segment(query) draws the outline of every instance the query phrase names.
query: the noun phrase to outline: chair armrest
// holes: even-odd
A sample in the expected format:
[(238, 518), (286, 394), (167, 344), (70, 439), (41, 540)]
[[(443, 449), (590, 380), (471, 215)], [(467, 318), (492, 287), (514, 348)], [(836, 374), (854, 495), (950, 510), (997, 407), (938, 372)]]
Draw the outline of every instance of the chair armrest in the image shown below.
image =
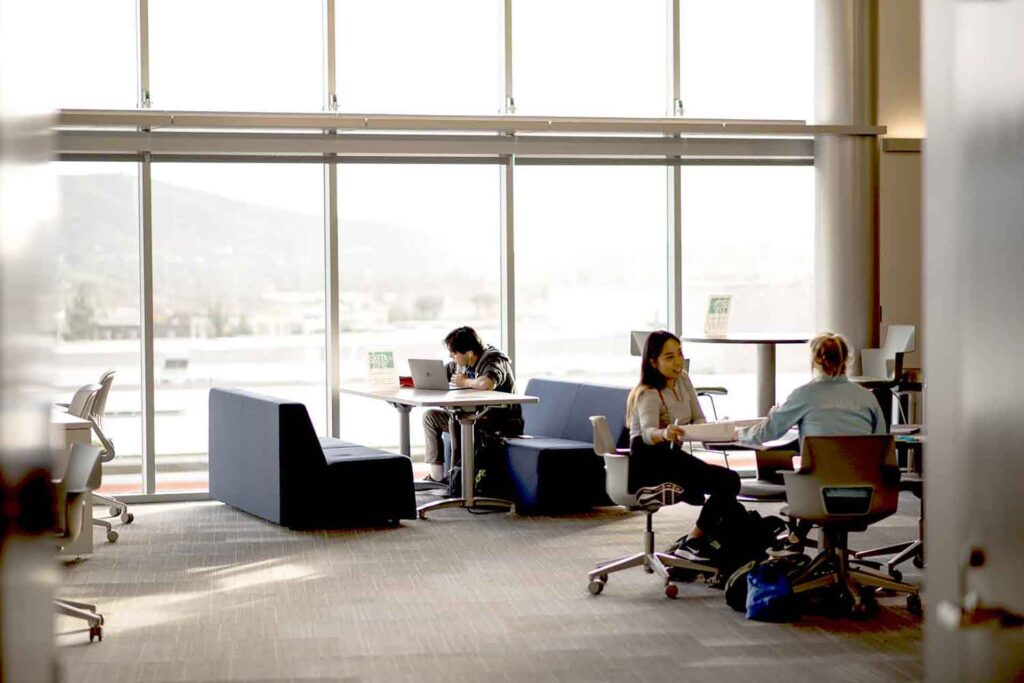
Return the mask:
[(728, 395), (728, 388), (715, 386), (716, 387), (695, 387), (694, 391), (698, 395), (721, 396)]

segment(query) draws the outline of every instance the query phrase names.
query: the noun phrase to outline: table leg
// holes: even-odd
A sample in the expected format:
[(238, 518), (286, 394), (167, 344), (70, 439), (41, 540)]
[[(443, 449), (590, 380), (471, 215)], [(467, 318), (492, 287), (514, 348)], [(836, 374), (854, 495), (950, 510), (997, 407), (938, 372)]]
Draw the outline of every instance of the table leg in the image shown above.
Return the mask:
[(776, 389), (775, 385), (776, 375), (776, 352), (774, 343), (758, 343), (757, 347), (758, 361), (757, 384), (758, 400), (757, 407), (759, 416), (766, 416), (776, 400)]
[(422, 520), (427, 512), (431, 510), (452, 507), (462, 507), (466, 508), (479, 507), (499, 508), (510, 509), (514, 504), (510, 501), (485, 497), (476, 497), (474, 492), (475, 476), (475, 422), (480, 413), (459, 413), (458, 418), (460, 425), (460, 444), (462, 475), (462, 494), (461, 498), (446, 499), (425, 504), (417, 509), (418, 515)]
[(401, 454), (411, 456), (410, 421), (411, 406), (395, 403), (390, 404), (397, 410), (399, 415), (400, 439), (399, 449)]

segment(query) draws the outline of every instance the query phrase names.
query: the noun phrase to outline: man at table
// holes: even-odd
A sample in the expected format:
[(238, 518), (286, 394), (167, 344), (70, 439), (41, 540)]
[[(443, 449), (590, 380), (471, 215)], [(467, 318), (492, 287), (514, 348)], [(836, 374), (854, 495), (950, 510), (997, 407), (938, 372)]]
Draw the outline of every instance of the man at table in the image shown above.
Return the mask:
[[(443, 339), (451, 360), (446, 367), (449, 381), (458, 387), (510, 393), (514, 393), (515, 381), (510, 360), (503, 352), (491, 345), (484, 345), (476, 331), (471, 327), (463, 326), (453, 330)], [(433, 408), (424, 412), (423, 421), (426, 439), (426, 461), (431, 468), (426, 480), (440, 482), (445, 478), (442, 435), (446, 432), (450, 433), (450, 414), (445, 410)], [(523, 429), (522, 411), (519, 405), (492, 408), (476, 421), (476, 433), (497, 434), (508, 436), (521, 434)], [(458, 441), (453, 439), (452, 447), (453, 459), (458, 462)]]

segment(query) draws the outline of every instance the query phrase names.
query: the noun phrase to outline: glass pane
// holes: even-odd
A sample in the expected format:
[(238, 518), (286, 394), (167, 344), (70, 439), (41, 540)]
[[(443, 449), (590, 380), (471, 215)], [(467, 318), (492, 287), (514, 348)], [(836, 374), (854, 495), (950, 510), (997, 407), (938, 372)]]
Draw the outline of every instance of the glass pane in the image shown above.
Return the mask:
[(558, 2), (543, 0), (514, 0), (514, 89), (517, 114), (635, 116), (665, 116), (667, 103), (667, 31), (666, 8), (663, 0), (636, 0), (627, 4), (609, 0), (562, 0)]
[(137, 74), (135, 0), (58, 0), (54, 9), (54, 45), (57, 52), (55, 67), (59, 79), (55, 101), (57, 106), (63, 108), (102, 108), (131, 109), (137, 106), (136, 88)]
[(666, 170), (659, 167), (521, 167), (516, 170), (515, 201), (516, 231), (516, 309), (517, 365), (522, 388), (529, 377), (550, 376), (632, 386), (637, 380), (639, 361), (629, 354), (629, 330), (664, 328), (667, 323), (667, 267)]
[(55, 162), (59, 182), (61, 215), (57, 223), (57, 279), (59, 295), (57, 355), (57, 401), (67, 403), (78, 386), (97, 382), (108, 369), (117, 371), (107, 401), (103, 425), (104, 433), (114, 442), (116, 459), (104, 464), (101, 491), (114, 494), (140, 492), (142, 440), (141, 403), (140, 289), (137, 163), (119, 163)]
[(766, 2), (762, 0), (682, 0), (680, 5), (681, 57), (681, 86), (685, 116), (696, 118), (720, 118), (793, 119), (811, 121), (813, 117), (814, 11), (812, 0), (787, 0), (783, 2)]
[(322, 5), (321, 0), (150, 0), (151, 95), (153, 108), (244, 111), (321, 111), (323, 102)]
[[(728, 332), (814, 334), (814, 283), (815, 200), (813, 167), (684, 167), (682, 177), (684, 335), (702, 335), (709, 295), (732, 294)], [(715, 400), (720, 417), (744, 418), (756, 416), (756, 348), (752, 345), (684, 343), (684, 354), (690, 358), (694, 384), (725, 386), (730, 396)], [(809, 379), (809, 363), (805, 346), (777, 346), (776, 389), (780, 401), (793, 389)]]
[(495, 114), (500, 112), (503, 102), (501, 2), (474, 0), (378, 0), (374, 2), (339, 0), (336, 7), (336, 28), (337, 78), (340, 110), (350, 112), (460, 114)]
[(207, 489), (208, 391), (211, 386), (227, 386), (304, 402), (316, 431), (324, 435), (326, 420), (323, 224), (323, 169), (317, 164), (153, 164), (153, 271), (155, 347), (155, 423), (158, 491)]
[[(408, 358), (448, 358), (442, 339), (456, 326), (472, 325), (486, 342), (500, 347), (499, 194), (499, 168), (494, 166), (390, 165), (343, 165), (339, 167), (341, 378), (342, 387), (367, 383), (367, 353), (371, 350), (393, 350), (399, 374), (408, 374)], [(398, 449), (399, 433), (397, 412), (384, 402), (341, 394), (340, 438), (387, 449)], [(410, 422), (414, 456), (422, 453), (423, 433), (419, 411), (414, 411)]]

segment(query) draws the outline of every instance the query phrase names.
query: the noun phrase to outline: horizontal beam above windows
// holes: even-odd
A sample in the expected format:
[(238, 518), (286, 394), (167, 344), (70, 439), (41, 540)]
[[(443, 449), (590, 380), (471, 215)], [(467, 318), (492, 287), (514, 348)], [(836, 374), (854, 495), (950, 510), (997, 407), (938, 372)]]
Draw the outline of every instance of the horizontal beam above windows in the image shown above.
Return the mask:
[(491, 159), (513, 155), (524, 162), (568, 159), (591, 160), (654, 160), (663, 165), (666, 157), (679, 157), (679, 163), (707, 161), (720, 163), (771, 162), (786, 164), (802, 164), (813, 160), (814, 143), (812, 138), (739, 138), (698, 137), (686, 138), (650, 137), (503, 135), (423, 135), (220, 132), (157, 132), (74, 130), (58, 130), (55, 139), (55, 151), (63, 158), (102, 155), (112, 157), (148, 153), (156, 160), (190, 160), (194, 157), (242, 157), (256, 162), (262, 157), (288, 157), (289, 162), (305, 159), (319, 161), (327, 154), (336, 154), (340, 164), (361, 157), (405, 157)]
[(291, 114), (130, 110), (60, 110), (58, 117), (58, 127), (166, 129), (272, 129), (342, 131), (424, 132), (430, 131), (494, 133), (499, 134), (552, 133), (625, 134), (812, 137), (817, 135), (876, 136), (886, 134), (885, 126), (855, 125), (811, 125), (797, 120), (754, 120), (658, 118), (494, 116), (398, 115), (327, 113)]

